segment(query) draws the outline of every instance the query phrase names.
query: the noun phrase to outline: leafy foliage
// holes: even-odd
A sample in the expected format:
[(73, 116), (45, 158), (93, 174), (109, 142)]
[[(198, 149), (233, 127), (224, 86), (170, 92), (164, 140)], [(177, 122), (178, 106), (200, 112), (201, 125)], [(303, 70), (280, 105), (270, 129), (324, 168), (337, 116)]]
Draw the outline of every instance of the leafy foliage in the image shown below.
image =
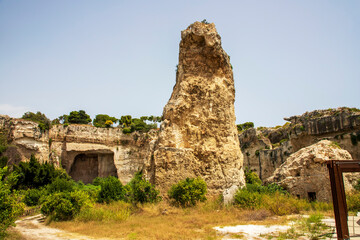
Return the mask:
[(96, 115), (93, 121), (93, 125), (96, 127), (100, 127), (105, 128), (112, 127), (110, 126), (118, 121), (119, 120), (114, 117), (111, 117), (105, 114), (100, 114)]
[(262, 183), (261, 179), (259, 177), (256, 172), (252, 172), (254, 171), (247, 169), (249, 168), (245, 168), (245, 179), (247, 184), (252, 184), (261, 185)]
[(246, 122), (242, 124), (238, 124), (237, 127), (238, 131), (241, 132), (239, 131), (244, 131), (250, 128), (253, 128), (254, 127), (254, 123), (252, 122)]
[(52, 194), (47, 196), (41, 208), (41, 212), (45, 215), (51, 217), (51, 220), (60, 221), (73, 219), (76, 214), (79, 213), (82, 207), (90, 207), (92, 203), (91, 203), (89, 195), (83, 191), (75, 191), (73, 192), (56, 192)]
[(16, 182), (14, 182), (12, 188), (15, 189), (19, 189), (36, 188), (44, 186), (51, 183), (57, 178), (70, 178), (64, 171), (57, 169), (51, 164), (48, 163), (40, 164), (33, 154), (28, 162), (22, 162), (18, 165), (13, 165), (13, 170), (11, 174), (16, 176)]
[(153, 202), (157, 202), (161, 200), (161, 197), (159, 196), (159, 192), (151, 183), (144, 179), (143, 175), (141, 171), (140, 171), (135, 174), (135, 175), (132, 180), (128, 183), (128, 199), (131, 203), (135, 204), (138, 203)]
[(207, 191), (207, 186), (205, 181), (200, 178), (187, 178), (184, 180), (180, 181), (176, 184), (172, 185), (171, 189), (168, 192), (169, 197), (173, 200), (175, 204), (183, 207), (194, 206), (198, 201), (202, 202), (206, 200), (206, 196), (205, 195)]
[(125, 200), (125, 194), (126, 192), (123, 185), (122, 184), (119, 179), (113, 176), (109, 176), (100, 181), (101, 190), (100, 191), (98, 197), (98, 202), (104, 202), (109, 203), (112, 201)]
[(75, 190), (76, 184), (72, 179), (62, 178), (58, 177), (51, 182), (51, 183), (46, 186), (47, 193), (51, 194), (57, 192), (71, 192)]
[(23, 202), (28, 206), (35, 206), (39, 204), (40, 202), (40, 198), (45, 195), (45, 193), (44, 189), (40, 188), (37, 188), (33, 189), (28, 189), (25, 193)]
[(48, 130), (51, 128), (51, 122), (45, 115), (38, 111), (36, 114), (32, 112), (27, 112), (23, 114), (22, 119), (29, 120), (38, 123), (38, 127), (43, 131)]
[(91, 122), (92, 121), (89, 115), (83, 110), (78, 110), (80, 111), (74, 111), (70, 112), (69, 116), (68, 117), (68, 121), (69, 123), (78, 124), (87, 124)]
[[(359, 190), (347, 194), (346, 197), (348, 210), (354, 212), (359, 212), (360, 210), (360, 192)], [(355, 186), (358, 188), (359, 185)]]
[[(154, 129), (158, 127), (157, 126), (156, 122), (160, 122), (161, 121), (161, 117), (152, 116), (148, 117), (147, 116), (143, 116), (139, 119), (140, 118), (133, 118), (129, 115), (125, 115), (127, 116), (121, 116), (120, 120), (119, 121), (120, 126), (123, 128), (123, 133), (128, 134), (126, 133), (131, 133), (135, 131), (146, 132), (150, 130), (150, 129)], [(154, 123), (147, 124), (146, 121), (150, 121)]]
[(236, 204), (242, 208), (249, 209), (256, 209), (260, 208), (260, 205), (262, 198), (261, 194), (257, 192), (253, 192), (246, 189), (241, 189), (243, 190), (237, 191), (237, 192), (234, 199), (235, 203)]
[(4, 157), (3, 154), (7, 149), (8, 148), (7, 137), (5, 130), (1, 129), (0, 130), (0, 168), (2, 168), (6, 166), (8, 161), (8, 159), (5, 155)]
[(13, 226), (15, 221), (18, 216), (22, 214), (24, 206), (20, 203), (18, 203), (16, 194), (15, 193), (11, 193), (10, 186), (10, 185), (6, 180), (5, 176), (8, 170), (6, 166), (5, 168), (0, 168), (0, 239), (2, 239), (6, 234), (6, 230), (9, 226)]

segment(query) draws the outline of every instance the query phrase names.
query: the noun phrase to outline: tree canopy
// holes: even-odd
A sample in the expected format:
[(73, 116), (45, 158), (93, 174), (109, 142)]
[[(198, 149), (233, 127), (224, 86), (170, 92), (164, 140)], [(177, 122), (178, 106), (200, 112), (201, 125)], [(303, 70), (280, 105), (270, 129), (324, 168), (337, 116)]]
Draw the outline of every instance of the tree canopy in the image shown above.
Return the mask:
[(74, 111), (70, 112), (69, 116), (68, 117), (68, 122), (70, 123), (83, 124), (87, 124), (91, 122), (92, 121), (89, 115), (83, 110), (78, 110), (80, 111)]
[(100, 127), (104, 128), (106, 127), (110, 127), (115, 123), (119, 120), (118, 119), (114, 117), (111, 117), (105, 114), (97, 114), (93, 121), (93, 125), (96, 127)]

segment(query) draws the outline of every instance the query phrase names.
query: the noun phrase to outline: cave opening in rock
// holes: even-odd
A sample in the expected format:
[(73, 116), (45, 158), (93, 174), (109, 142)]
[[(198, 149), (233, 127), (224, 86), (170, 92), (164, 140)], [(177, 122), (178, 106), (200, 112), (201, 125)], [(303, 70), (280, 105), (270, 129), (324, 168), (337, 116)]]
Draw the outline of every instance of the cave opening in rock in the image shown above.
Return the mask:
[(81, 181), (86, 184), (90, 183), (97, 177), (117, 176), (117, 171), (114, 162), (114, 153), (80, 153), (75, 156), (73, 163), (69, 172), (69, 175), (76, 181)]
[(310, 202), (316, 201), (316, 192), (308, 192), (308, 198)]

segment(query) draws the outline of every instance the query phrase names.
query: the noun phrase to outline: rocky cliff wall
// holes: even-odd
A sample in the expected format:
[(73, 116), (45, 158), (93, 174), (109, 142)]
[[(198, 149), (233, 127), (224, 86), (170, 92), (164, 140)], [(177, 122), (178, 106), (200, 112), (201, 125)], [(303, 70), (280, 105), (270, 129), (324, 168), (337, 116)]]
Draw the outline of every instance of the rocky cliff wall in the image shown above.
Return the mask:
[(209, 193), (222, 193), (225, 189), (241, 187), (244, 183), (244, 176), (242, 167), (243, 157), (239, 147), (235, 122), (234, 104), (235, 94), (233, 75), (229, 57), (221, 47), (221, 39), (216, 30), (214, 25), (196, 22), (181, 33), (179, 61), (176, 77), (176, 83), (171, 96), (163, 112), (163, 122), (160, 129), (159, 138), (156, 145), (153, 157), (148, 164), (148, 174), (150, 179), (165, 191), (173, 184), (188, 177), (201, 177), (207, 182)]
[(147, 133), (141, 133), (123, 134), (122, 129), (116, 128), (98, 128), (88, 125), (55, 125), (48, 131), (43, 132), (38, 128), (38, 124), (33, 122), (20, 119), (16, 119), (0, 115), (0, 127), (7, 130), (9, 140), (12, 147), (8, 148), (7, 153), (10, 158), (10, 162), (15, 163), (21, 161), (27, 161), (33, 153), (42, 162), (49, 161), (64, 168), (75, 180), (81, 180), (86, 183), (91, 182), (94, 177), (104, 177), (110, 175), (118, 176), (123, 183), (127, 183), (133, 176), (136, 171), (143, 169), (145, 160), (150, 156), (152, 141), (157, 138), (157, 131), (151, 131)]
[[(322, 140), (322, 141), (307, 147), (301, 149), (293, 154), (278, 168), (271, 177), (267, 179), (267, 182), (274, 182), (279, 184), (290, 192), (291, 194), (296, 195), (301, 198), (308, 198), (314, 200), (327, 201), (331, 201), (331, 189), (328, 171), (326, 164), (327, 160), (352, 160), (351, 156), (348, 151), (339, 148), (339, 146), (328, 140)], [(359, 178), (359, 173), (346, 173), (344, 179), (345, 189), (348, 191), (353, 190), (352, 183), (348, 180), (354, 177)]]
[(239, 139), (241, 148), (244, 155), (244, 165), (250, 169), (256, 171), (260, 177), (264, 180), (272, 175), (277, 168), (293, 153), (303, 148), (316, 143), (324, 139), (330, 140), (335, 142), (343, 149), (347, 150), (351, 155), (353, 159), (360, 159), (360, 111), (356, 109), (347, 108), (343, 108), (311, 111), (299, 116), (295, 116), (284, 119), (290, 122), (281, 127), (250, 129), (239, 134)]

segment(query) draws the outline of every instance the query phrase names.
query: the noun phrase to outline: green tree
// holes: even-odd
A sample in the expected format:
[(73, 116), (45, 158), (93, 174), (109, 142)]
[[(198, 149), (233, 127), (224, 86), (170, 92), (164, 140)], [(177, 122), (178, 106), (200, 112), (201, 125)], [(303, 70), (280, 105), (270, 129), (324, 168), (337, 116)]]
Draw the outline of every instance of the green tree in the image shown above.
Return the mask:
[(91, 122), (92, 121), (89, 115), (83, 110), (78, 110), (80, 111), (74, 111), (70, 112), (68, 119), (69, 124), (70, 123), (79, 124), (87, 124)]
[(132, 122), (132, 117), (129, 115), (124, 115), (126, 116), (121, 116), (121, 118), (119, 120), (119, 124), (123, 127), (130, 127), (130, 126)]
[(5, 168), (0, 168), (0, 239), (4, 239), (3, 238), (6, 234), (6, 229), (10, 226), (14, 226), (15, 221), (18, 216), (22, 214), (24, 208), (24, 204), (20, 203), (17, 202), (17, 196), (13, 193), (11, 193), (10, 188), (10, 184), (8, 184), (7, 179), (3, 177), (5, 176), (5, 175), (8, 171), (6, 166)]
[[(96, 127), (103, 127), (101, 128), (109, 127), (114, 123), (115, 123), (119, 120), (114, 117), (111, 117), (105, 114), (100, 114), (96, 115), (93, 121), (93, 125)], [(106, 121), (111, 121), (111, 125), (109, 122)]]
[(22, 119), (29, 120), (38, 123), (38, 126), (42, 131), (49, 130), (51, 126), (51, 121), (42, 113), (38, 111), (36, 114), (32, 112), (27, 112), (23, 114)]

